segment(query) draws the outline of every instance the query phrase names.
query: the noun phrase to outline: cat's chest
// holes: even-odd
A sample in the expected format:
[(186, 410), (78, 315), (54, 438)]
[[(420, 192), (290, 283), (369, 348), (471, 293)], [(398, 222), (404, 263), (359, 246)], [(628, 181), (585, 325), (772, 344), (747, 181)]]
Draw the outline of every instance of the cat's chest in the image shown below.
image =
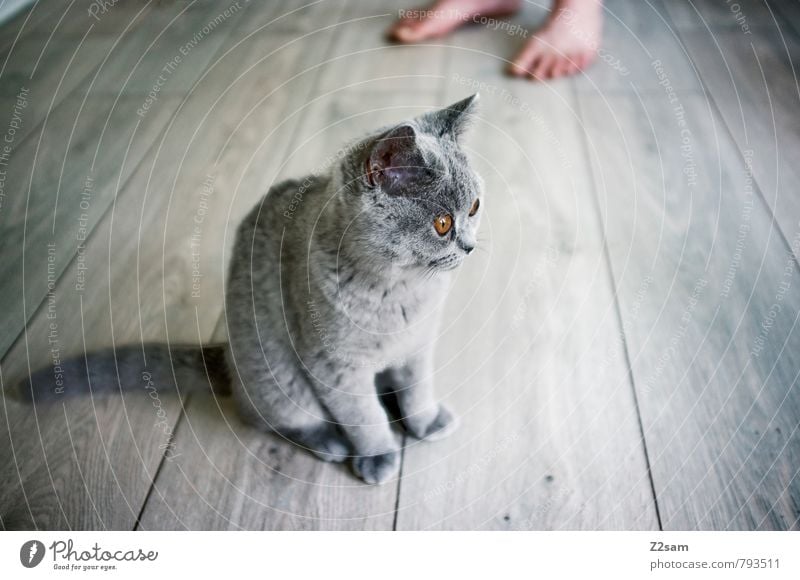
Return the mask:
[(400, 349), (405, 345), (416, 344), (436, 327), (438, 318), (447, 289), (447, 281), (443, 279), (425, 280), (401, 280), (391, 283), (381, 284), (371, 280), (346, 277), (319, 288), (320, 298), (315, 306), (319, 311), (319, 317), (332, 332), (338, 342), (354, 350), (379, 348), (391, 350)]
[(355, 328), (374, 333), (398, 333), (422, 323), (426, 317), (435, 315), (436, 305), (440, 300), (444, 291), (443, 285), (435, 283), (418, 283), (402, 281), (391, 285), (381, 285), (355, 288), (353, 289), (341, 288), (337, 295), (337, 302), (340, 307), (340, 312), (347, 317)]

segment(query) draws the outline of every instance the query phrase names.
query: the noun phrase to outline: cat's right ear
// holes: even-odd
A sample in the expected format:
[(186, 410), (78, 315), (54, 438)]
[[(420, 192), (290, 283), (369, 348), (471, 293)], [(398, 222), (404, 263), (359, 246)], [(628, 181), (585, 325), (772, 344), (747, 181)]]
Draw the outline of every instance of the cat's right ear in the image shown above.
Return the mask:
[(379, 186), (389, 193), (402, 193), (402, 187), (414, 177), (422, 169), (423, 160), (417, 146), (417, 133), (413, 126), (406, 124), (394, 128), (377, 139), (373, 145), (365, 163), (365, 178), (371, 187)]
[(479, 98), (479, 93), (474, 94), (443, 109), (430, 112), (425, 114), (421, 117), (422, 121), (431, 133), (439, 137), (452, 136), (457, 139), (464, 133), (477, 114)]

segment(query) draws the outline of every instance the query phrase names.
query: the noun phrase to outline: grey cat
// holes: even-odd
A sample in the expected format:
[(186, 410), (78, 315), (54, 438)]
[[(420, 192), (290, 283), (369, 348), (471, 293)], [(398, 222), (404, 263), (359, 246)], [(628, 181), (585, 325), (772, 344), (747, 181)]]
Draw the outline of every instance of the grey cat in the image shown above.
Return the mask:
[[(379, 484), (391, 479), (399, 470), (400, 446), (379, 395), (392, 392), (404, 427), (416, 438), (433, 440), (450, 434), (458, 424), (454, 414), (435, 399), (432, 380), (434, 344), (442, 302), (447, 292), (449, 274), (474, 249), (481, 212), (481, 180), (471, 167), (458, 141), (476, 110), (477, 94), (451, 106), (381, 130), (351, 145), (326, 174), (276, 184), (238, 227), (225, 294), (229, 345), (194, 346), (144, 345), (90, 354), (62, 365), (73, 391), (90, 382), (94, 392), (118, 373), (123, 387), (140, 382), (143, 369), (156, 384), (188, 388), (199, 383), (197, 370), (220, 392), (231, 390), (242, 418), (287, 438), (327, 461), (342, 461), (352, 456), (354, 470), (366, 483)], [(52, 389), (53, 371), (36, 373), (21, 391), (28, 397), (44, 398)]]

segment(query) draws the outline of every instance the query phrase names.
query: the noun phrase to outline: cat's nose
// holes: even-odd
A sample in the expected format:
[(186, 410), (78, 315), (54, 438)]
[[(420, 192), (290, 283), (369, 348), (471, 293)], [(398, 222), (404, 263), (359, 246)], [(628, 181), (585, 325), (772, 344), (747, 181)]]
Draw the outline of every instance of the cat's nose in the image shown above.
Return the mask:
[(475, 248), (475, 244), (473, 243), (463, 243), (463, 241), (460, 245), (461, 249), (467, 254), (470, 254)]

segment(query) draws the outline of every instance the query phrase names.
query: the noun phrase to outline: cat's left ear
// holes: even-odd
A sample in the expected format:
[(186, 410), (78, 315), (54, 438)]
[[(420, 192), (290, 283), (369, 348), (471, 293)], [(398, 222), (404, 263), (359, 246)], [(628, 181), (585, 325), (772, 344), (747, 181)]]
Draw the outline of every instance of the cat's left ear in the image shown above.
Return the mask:
[(424, 167), (424, 161), (417, 144), (417, 132), (411, 124), (402, 124), (392, 129), (377, 139), (366, 159), (365, 176), (370, 186), (381, 186), (388, 194), (400, 194), (404, 193), (406, 185), (414, 179)]
[(479, 94), (476, 93), (443, 109), (428, 113), (421, 117), (435, 135), (442, 137), (449, 135), (457, 138), (465, 132), (478, 110)]

